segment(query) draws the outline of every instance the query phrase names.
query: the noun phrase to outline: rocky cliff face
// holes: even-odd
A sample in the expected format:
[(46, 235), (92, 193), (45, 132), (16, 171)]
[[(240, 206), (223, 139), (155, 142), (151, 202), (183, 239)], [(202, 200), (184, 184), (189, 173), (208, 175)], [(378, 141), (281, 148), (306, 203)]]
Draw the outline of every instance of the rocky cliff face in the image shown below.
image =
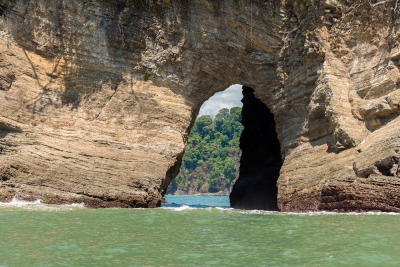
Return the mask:
[(278, 181), (277, 207), (283, 211), (314, 210), (374, 210), (399, 211), (400, 205), (398, 162), (400, 145), (399, 90), (400, 75), (399, 20), (397, 1), (294, 0), (256, 1), (217, 1), (205, 0), (183, 1), (24, 0), (0, 1), (0, 199), (7, 200), (16, 194), (25, 199), (39, 198), (48, 203), (84, 202), (89, 206), (158, 207), (167, 187), (178, 171), (190, 127), (202, 103), (215, 93), (233, 84), (242, 84), (254, 89), (254, 95), (267, 106), (274, 116), (283, 164)]

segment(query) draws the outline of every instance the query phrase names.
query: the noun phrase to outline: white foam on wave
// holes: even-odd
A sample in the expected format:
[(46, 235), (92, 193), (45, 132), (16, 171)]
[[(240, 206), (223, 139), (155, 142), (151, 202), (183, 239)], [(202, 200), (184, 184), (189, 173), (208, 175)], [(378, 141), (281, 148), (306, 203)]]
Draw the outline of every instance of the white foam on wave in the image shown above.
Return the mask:
[(219, 207), (215, 207), (215, 209), (220, 210), (235, 210), (232, 208), (227, 208)]
[(243, 214), (248, 214), (269, 215), (286, 216), (290, 215), (301, 216), (336, 216), (340, 215), (353, 216), (362, 216), (369, 215), (367, 216), (389, 215), (396, 216), (400, 215), (400, 213), (392, 212), (335, 212), (327, 211), (305, 212), (282, 212), (276, 211), (254, 210), (245, 210), (229, 208), (219, 207), (191, 207), (187, 205), (183, 205), (179, 207), (160, 207), (164, 209), (176, 211), (195, 210), (218, 210), (228, 212), (233, 212)]
[(38, 199), (34, 201), (27, 201), (22, 199), (16, 195), (13, 198), (10, 202), (4, 203), (5, 202), (0, 202), (0, 208), (3, 209), (8, 209), (37, 210), (47, 211), (58, 210), (71, 210), (84, 208), (84, 203), (77, 203), (61, 205), (57, 205), (45, 204), (39, 199)]
[(176, 211), (194, 210), (199, 209), (197, 208), (190, 207), (187, 205), (183, 205), (179, 207), (161, 207), (164, 209)]
[(163, 209), (175, 211), (179, 211), (194, 210), (219, 210), (223, 211), (230, 210), (235, 210), (231, 208), (217, 207), (193, 207), (183, 204), (182, 206), (178, 207), (170, 207), (162, 206), (161, 209)]
[(10, 203), (5, 203), (14, 206), (18, 206), (31, 205), (35, 205), (42, 204), (41, 199), (38, 199), (32, 202), (26, 201), (22, 199), (21, 200), (18, 196), (14, 196)]
[(278, 214), (281, 213), (277, 211), (273, 211), (257, 210), (241, 210), (240, 213), (251, 214), (260, 214), (271, 215)]
[(400, 213), (390, 212), (371, 212), (373, 211), (367, 212), (339, 212), (323, 211), (320, 211), (316, 212), (303, 212), (299, 213), (293, 212), (283, 212), (280, 214), (285, 215), (292, 215), (311, 216), (319, 216), (323, 215), (334, 216), (340, 215), (353, 216), (363, 216), (367, 215), (371, 216), (384, 215), (396, 215), (394, 216), (400, 215)]
[(368, 216), (387, 215), (391, 215), (395, 216), (400, 215), (400, 213), (392, 212), (334, 212), (328, 211), (306, 212), (283, 212), (275, 211), (255, 210), (236, 210), (240, 213), (245, 214), (254, 214), (271, 215), (288, 216), (286, 215), (307, 216), (335, 216), (340, 215), (353, 216), (370, 215)]

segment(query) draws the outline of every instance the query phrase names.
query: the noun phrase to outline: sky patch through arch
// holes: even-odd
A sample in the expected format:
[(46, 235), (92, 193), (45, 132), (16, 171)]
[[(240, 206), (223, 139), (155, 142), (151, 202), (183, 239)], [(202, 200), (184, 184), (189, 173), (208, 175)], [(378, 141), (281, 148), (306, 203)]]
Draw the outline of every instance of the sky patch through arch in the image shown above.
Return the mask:
[(211, 115), (213, 118), (217, 114), (219, 110), (223, 108), (242, 107), (243, 105), (241, 101), (242, 97), (242, 85), (236, 84), (231, 86), (225, 90), (214, 95), (208, 100), (203, 104), (199, 112), (199, 116), (206, 115)]

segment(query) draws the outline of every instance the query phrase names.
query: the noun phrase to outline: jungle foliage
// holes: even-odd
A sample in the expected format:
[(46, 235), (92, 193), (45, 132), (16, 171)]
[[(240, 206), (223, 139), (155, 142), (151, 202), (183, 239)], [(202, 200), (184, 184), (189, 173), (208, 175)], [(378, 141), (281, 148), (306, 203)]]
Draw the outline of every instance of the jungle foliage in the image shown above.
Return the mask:
[(239, 163), (241, 152), (239, 145), (239, 141), (243, 128), (241, 123), (242, 113), (242, 109), (238, 107), (229, 109), (221, 109), (214, 119), (208, 115), (201, 116), (197, 118), (191, 130), (179, 174), (171, 184), (167, 192), (171, 194), (178, 190), (182, 191), (186, 194), (205, 193), (215, 193), (221, 191), (229, 192), (239, 174)]

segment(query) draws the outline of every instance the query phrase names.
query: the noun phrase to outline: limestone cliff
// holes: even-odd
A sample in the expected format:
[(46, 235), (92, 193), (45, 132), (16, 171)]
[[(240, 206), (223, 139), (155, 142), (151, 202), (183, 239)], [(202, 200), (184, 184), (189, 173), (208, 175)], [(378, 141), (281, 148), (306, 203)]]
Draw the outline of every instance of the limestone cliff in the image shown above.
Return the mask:
[(273, 115), (283, 163), (277, 183), (277, 207), (283, 211), (314, 210), (400, 210), (399, 178), (400, 120), (399, 116), (400, 86), (399, 6), (397, 1), (335, 0), (216, 1), (208, 0), (114, 0), (0, 0), (0, 200), (8, 200), (16, 194), (25, 199), (41, 199), (47, 203), (85, 202), (89, 206), (158, 207), (167, 187), (178, 171), (190, 127), (202, 103), (215, 93), (233, 84), (242, 84), (253, 89), (255, 97), (265, 104)]

